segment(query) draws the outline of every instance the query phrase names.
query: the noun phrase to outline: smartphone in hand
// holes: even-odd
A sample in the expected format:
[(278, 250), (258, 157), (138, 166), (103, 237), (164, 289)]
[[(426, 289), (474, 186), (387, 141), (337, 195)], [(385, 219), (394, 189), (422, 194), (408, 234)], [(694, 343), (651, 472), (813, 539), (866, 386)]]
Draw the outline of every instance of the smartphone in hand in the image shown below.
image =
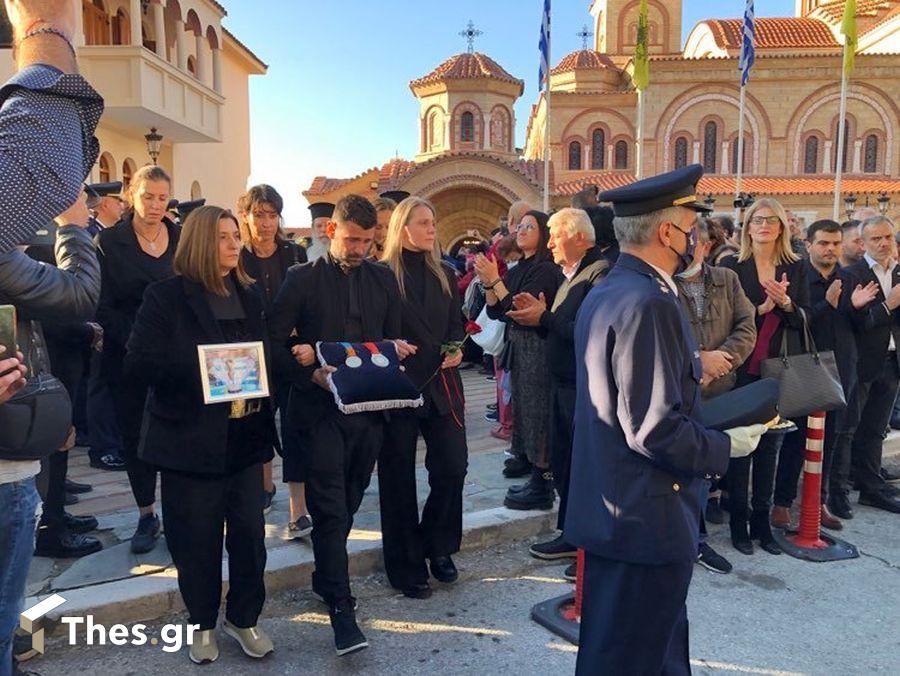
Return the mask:
[(18, 348), (17, 347), (16, 310), (14, 306), (10, 305), (0, 305), (0, 345), (4, 348), (0, 353), (0, 360), (8, 359), (16, 356)]

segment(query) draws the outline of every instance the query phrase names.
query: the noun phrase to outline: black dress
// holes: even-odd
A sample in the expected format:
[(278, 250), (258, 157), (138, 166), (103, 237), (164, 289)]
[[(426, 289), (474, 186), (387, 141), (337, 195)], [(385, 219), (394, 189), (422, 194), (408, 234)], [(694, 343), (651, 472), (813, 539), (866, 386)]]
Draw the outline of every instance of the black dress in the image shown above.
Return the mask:
[[(402, 335), (419, 349), (404, 362), (407, 373), (423, 393), (425, 405), (417, 410), (392, 412), (386, 426), (378, 473), (385, 568), (391, 584), (400, 590), (428, 582), (426, 558), (449, 556), (459, 551), (462, 534), (462, 501), (468, 454), (465, 429), (463, 387), (457, 368), (441, 369), (443, 344), (463, 340), (465, 333), (460, 298), (453, 271), (441, 265), (441, 274), (445, 274), (450, 293), (443, 292), (440, 281), (426, 263), (427, 253), (402, 251), (405, 296), (402, 302)], [(420, 432), (426, 443), (426, 465), (430, 490), (420, 521), (415, 476), (416, 448)]]

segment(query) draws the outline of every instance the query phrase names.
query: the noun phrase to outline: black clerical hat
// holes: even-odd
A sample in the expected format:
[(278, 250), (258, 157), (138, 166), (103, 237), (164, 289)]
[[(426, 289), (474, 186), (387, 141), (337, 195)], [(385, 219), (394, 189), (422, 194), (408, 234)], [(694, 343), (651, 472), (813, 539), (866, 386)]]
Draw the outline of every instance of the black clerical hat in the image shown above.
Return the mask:
[(392, 190), (390, 191), (386, 191), (380, 194), (379, 197), (390, 199), (399, 204), (401, 202), (410, 196), (410, 193), (405, 191), (399, 190)]
[(84, 187), (86, 193), (91, 197), (100, 198), (106, 196), (114, 195), (119, 196), (123, 187), (123, 183), (118, 181), (110, 182), (87, 184)]
[(675, 206), (680, 206), (702, 212), (710, 212), (709, 207), (697, 198), (696, 186), (703, 173), (703, 167), (699, 164), (693, 164), (682, 168), (635, 182), (625, 186), (602, 192), (598, 196), (599, 202), (611, 202), (616, 216), (625, 217), (646, 214)]
[(206, 203), (206, 199), (201, 199), (184, 202), (181, 202), (176, 199), (171, 199), (167, 206), (167, 211), (177, 211), (182, 222), (191, 212), (205, 205)]
[(335, 204), (324, 202), (319, 202), (308, 205), (308, 209), (310, 210), (312, 219), (314, 221), (318, 218), (332, 218), (335, 207)]
[(701, 402), (700, 415), (701, 420), (706, 427), (722, 431), (736, 427), (770, 423), (778, 414), (778, 403), (781, 385), (777, 379), (765, 378)]

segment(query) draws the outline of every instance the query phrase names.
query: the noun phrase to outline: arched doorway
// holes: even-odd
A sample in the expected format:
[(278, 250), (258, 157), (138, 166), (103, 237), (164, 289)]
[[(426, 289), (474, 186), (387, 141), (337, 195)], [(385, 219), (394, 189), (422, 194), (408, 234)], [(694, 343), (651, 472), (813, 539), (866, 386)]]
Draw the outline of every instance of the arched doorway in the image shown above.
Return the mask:
[(511, 202), (502, 195), (481, 187), (457, 186), (438, 192), (429, 198), (436, 208), (438, 220), (438, 237), (443, 247), (447, 249), (465, 239), (471, 238), (474, 232), (483, 239), (489, 239), (491, 231), (498, 227), (507, 214)]

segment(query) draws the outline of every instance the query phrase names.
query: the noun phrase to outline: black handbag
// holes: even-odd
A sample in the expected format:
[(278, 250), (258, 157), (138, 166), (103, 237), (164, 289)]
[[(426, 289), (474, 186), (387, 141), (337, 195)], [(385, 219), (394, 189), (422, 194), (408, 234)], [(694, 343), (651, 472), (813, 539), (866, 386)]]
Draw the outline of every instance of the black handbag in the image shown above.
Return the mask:
[(0, 407), (0, 459), (14, 461), (40, 460), (59, 449), (64, 443), (71, 428), (72, 408), (68, 393), (62, 383), (55, 377), (49, 374), (40, 374), (27, 380), (26, 386)]
[(779, 412), (783, 418), (802, 418), (813, 412), (835, 410), (846, 406), (846, 398), (840, 381), (833, 351), (818, 352), (812, 337), (804, 311), (798, 307), (803, 326), (804, 353), (789, 356), (787, 348), (787, 329), (783, 330), (780, 356), (762, 361), (761, 374), (763, 378), (774, 378), (780, 381)]

